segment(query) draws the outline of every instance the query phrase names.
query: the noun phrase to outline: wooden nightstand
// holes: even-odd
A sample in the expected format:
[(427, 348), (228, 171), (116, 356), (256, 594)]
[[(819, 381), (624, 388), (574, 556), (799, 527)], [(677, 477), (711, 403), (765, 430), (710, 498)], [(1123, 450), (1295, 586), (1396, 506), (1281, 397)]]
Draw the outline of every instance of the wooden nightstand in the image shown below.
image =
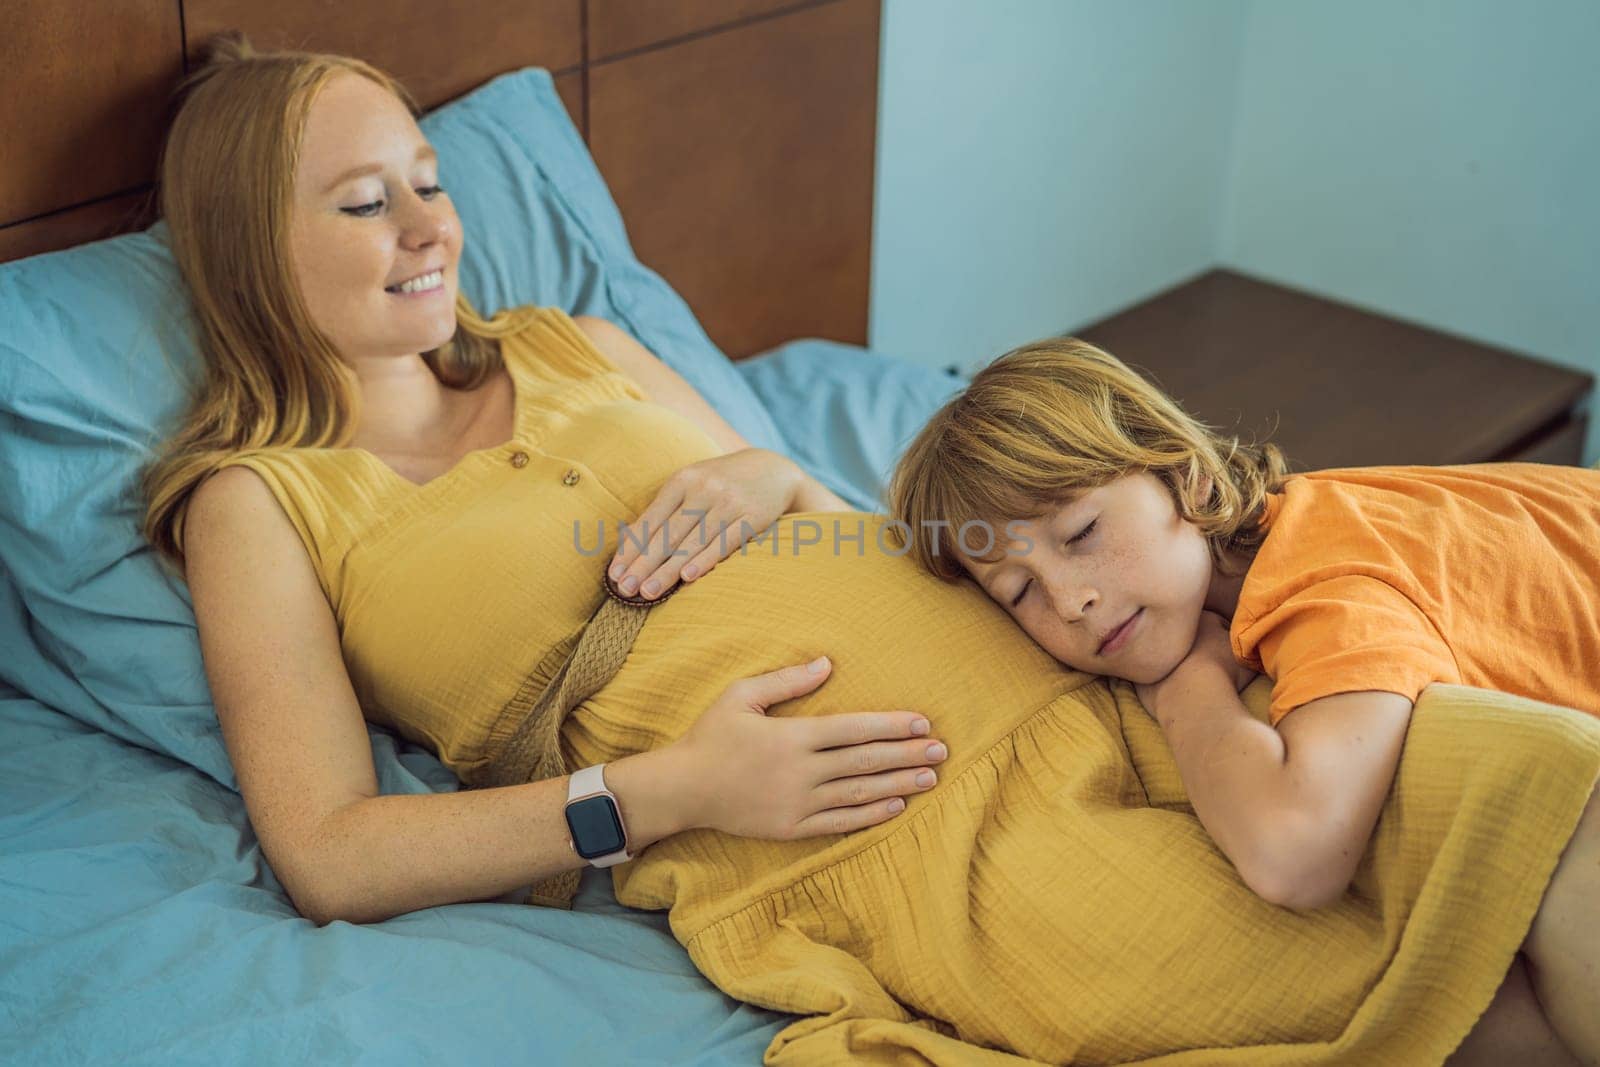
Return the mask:
[(1226, 434), (1279, 444), (1294, 470), (1393, 464), (1440, 465), (1512, 460), (1580, 465), (1587, 417), (1574, 410), (1595, 385), (1592, 375), (1392, 319), (1218, 268), (1121, 313), (1074, 332), (1145, 374), (1198, 418)]

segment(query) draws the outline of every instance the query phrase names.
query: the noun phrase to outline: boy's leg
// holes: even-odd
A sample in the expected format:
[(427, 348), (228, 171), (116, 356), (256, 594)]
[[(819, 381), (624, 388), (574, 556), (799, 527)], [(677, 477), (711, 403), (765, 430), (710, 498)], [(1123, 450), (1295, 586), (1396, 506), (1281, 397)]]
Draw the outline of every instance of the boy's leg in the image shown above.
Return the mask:
[(1577, 1067), (1578, 1063), (1549, 1024), (1535, 996), (1521, 952), (1514, 959), (1500, 988), (1491, 1004), (1462, 1043), (1446, 1061), (1445, 1067)]
[(1600, 790), (1592, 792), (1580, 821), (1560, 860), (1523, 946), (1533, 987), (1546, 1017), (1582, 1065), (1600, 1067)]

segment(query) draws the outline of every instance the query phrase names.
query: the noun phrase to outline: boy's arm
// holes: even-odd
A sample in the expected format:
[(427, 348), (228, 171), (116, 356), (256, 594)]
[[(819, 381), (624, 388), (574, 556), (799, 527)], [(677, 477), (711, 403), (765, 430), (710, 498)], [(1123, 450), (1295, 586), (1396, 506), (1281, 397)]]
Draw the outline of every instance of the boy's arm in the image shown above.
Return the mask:
[(1266, 900), (1301, 911), (1326, 906), (1343, 895), (1364, 851), (1393, 780), (1412, 704), (1399, 694), (1373, 691), (1340, 694), (1309, 702), (1282, 719), (1277, 730), (1253, 717), (1241, 702), (1229, 672), (1208, 663), (1184, 661), (1160, 686), (1158, 706), (1150, 709), (1163, 727), (1196, 815), (1249, 886)]
[(1240, 700), (1232, 677), (1214, 664), (1184, 661), (1155, 688), (1140, 687), (1141, 701), (1163, 729), (1190, 802), (1201, 823), (1250, 888), (1264, 898), (1281, 904), (1278, 880), (1269, 869), (1268, 858), (1281, 852), (1268, 841), (1291, 821), (1286, 803), (1285, 743), (1277, 731), (1253, 717)]
[(1310, 835), (1280, 858), (1299, 890), (1299, 907), (1312, 909), (1336, 902), (1344, 894), (1369, 843), (1395, 777), (1414, 702), (1399, 693), (1371, 690), (1337, 694), (1302, 704), (1279, 721), (1277, 728), (1286, 745), (1290, 791), (1308, 817), (1302, 829)]

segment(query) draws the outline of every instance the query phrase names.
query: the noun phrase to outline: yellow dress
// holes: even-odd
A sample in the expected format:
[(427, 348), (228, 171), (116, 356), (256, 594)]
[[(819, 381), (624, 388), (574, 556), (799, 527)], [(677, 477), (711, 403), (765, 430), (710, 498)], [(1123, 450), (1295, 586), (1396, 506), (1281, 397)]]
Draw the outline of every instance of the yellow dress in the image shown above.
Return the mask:
[[(828, 653), (836, 666), (822, 688), (773, 712), (794, 716), (903, 708), (925, 712), (950, 750), (937, 785), (889, 822), (853, 834), (774, 843), (697, 829), (659, 842), (611, 874), (622, 904), (670, 911), (671, 930), (706, 977), (734, 998), (803, 1016), (777, 1035), (764, 1058), (772, 1064), (887, 1063), (1439, 1064), (1486, 1009), (1528, 927), (1600, 769), (1600, 719), (1484, 690), (1435, 685), (1417, 704), (1394, 790), (1351, 890), (1340, 903), (1305, 916), (1264, 902), (1247, 889), (1192, 813), (1160, 728), (1141, 708), (1130, 685), (1071, 671), (1049, 658), (971, 583), (943, 584), (895, 553), (882, 517), (853, 512), (785, 515), (769, 535), (653, 609), (619, 675), (571, 714), (561, 738), (570, 767), (608, 761), (674, 741), (732, 680)], [(369, 717), (431, 747), (467, 782), (506, 735), (519, 695), (538, 691), (597, 602), (617, 523), (636, 519), (670, 471), (716, 451), (690, 422), (648, 402), (559, 310), (526, 307), (494, 319), (518, 392), (517, 441), (477, 453), (421, 489), (354, 449), (241, 454), (264, 477), (302, 533), (340, 624), (347, 664)], [(1245, 696), (1263, 720), (1270, 684), (1262, 678)], [(604, 522), (606, 550), (587, 552)]]

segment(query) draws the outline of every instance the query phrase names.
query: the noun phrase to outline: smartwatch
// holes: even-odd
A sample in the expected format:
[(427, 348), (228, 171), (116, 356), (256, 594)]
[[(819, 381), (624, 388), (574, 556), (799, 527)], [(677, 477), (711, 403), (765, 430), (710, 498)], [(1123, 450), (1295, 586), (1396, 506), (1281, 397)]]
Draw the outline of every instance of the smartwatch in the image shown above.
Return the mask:
[(627, 850), (627, 836), (616, 797), (605, 786), (603, 764), (581, 769), (571, 775), (565, 815), (571, 836), (569, 842), (579, 856), (595, 867), (605, 868), (630, 860)]

